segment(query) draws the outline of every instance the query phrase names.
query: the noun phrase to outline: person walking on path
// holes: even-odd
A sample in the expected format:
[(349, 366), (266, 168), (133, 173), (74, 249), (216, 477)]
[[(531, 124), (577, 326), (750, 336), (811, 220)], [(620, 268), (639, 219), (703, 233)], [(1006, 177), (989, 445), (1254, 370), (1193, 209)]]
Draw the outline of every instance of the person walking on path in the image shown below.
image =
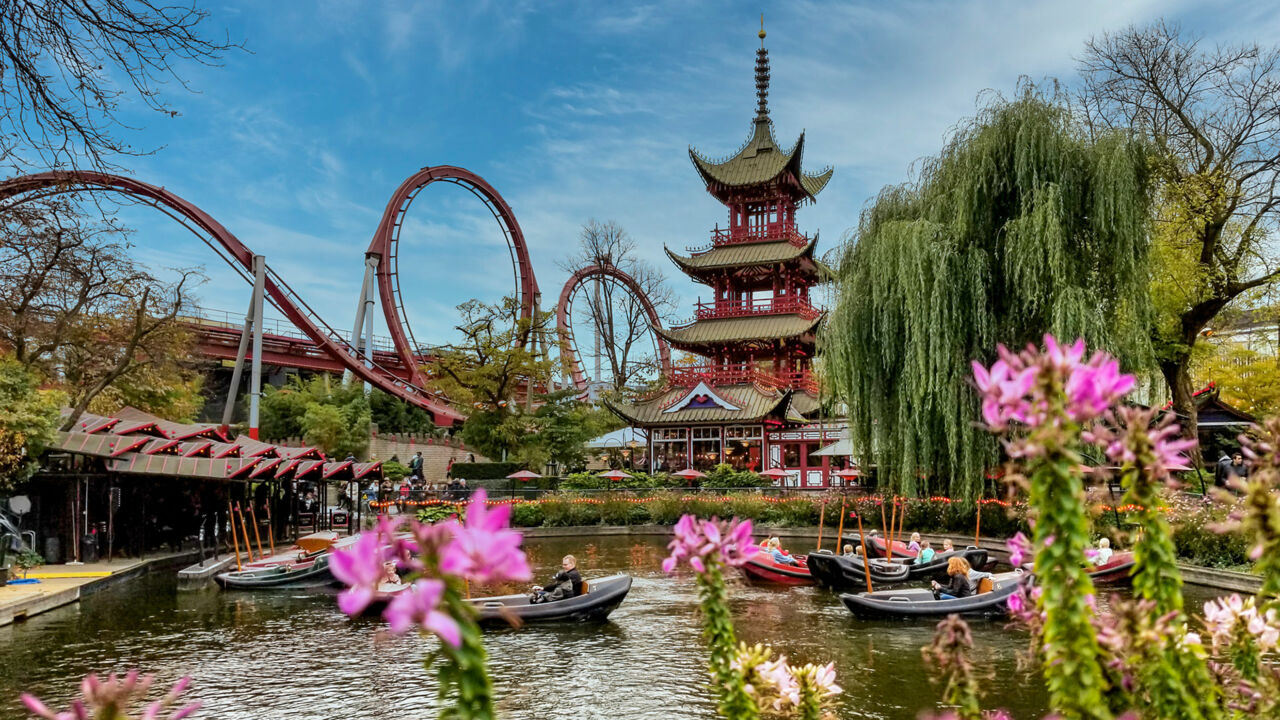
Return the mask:
[(1231, 459), (1225, 452), (1218, 461), (1215, 467), (1214, 474), (1214, 485), (1217, 487), (1225, 487), (1229, 478), (1229, 474), (1231, 465)]
[(424, 477), (423, 472), (423, 468), (424, 462), (421, 451), (418, 451), (410, 461), (409, 465), (410, 473), (412, 476), (420, 479)]

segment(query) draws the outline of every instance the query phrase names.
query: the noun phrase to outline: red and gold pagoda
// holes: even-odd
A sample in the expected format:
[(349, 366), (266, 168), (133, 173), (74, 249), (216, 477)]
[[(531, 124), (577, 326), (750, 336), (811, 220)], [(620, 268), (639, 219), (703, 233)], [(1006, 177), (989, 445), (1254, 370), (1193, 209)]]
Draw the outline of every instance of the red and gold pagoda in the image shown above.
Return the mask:
[(811, 287), (826, 280), (829, 270), (814, 256), (817, 240), (798, 231), (796, 209), (814, 201), (833, 175), (831, 167), (813, 175), (803, 170), (804, 133), (788, 151), (777, 145), (768, 109), (769, 61), (762, 28), (755, 69), (758, 103), (749, 139), (733, 157), (715, 161), (690, 148), (690, 156), (709, 193), (728, 208), (728, 227), (712, 230), (711, 242), (684, 255), (666, 251), (683, 273), (712, 289), (712, 301), (698, 302), (692, 320), (670, 328), (653, 328), (675, 348), (705, 359), (698, 365), (677, 365), (660, 392), (635, 404), (608, 403), (611, 409), (634, 426), (649, 429), (650, 471), (672, 472), (691, 467), (704, 472), (723, 462), (742, 470), (785, 469), (790, 474), (785, 484), (816, 487), (830, 485), (830, 459), (812, 454), (840, 435), (810, 424), (818, 408), (817, 383), (812, 371), (816, 332), (825, 312), (811, 300)]

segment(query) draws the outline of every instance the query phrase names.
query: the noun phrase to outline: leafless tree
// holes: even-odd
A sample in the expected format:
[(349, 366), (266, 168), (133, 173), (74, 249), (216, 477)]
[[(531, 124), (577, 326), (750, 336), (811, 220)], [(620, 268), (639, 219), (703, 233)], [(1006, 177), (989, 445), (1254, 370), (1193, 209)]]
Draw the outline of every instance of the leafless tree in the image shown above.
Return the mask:
[(1131, 128), (1145, 136), (1156, 147), (1154, 173), (1163, 206), (1160, 221), (1179, 224), (1164, 233), (1179, 237), (1193, 271), (1187, 273), (1192, 286), (1166, 329), (1155, 332), (1156, 359), (1171, 393), (1175, 410), (1190, 419), (1184, 429), (1193, 438), (1197, 431), (1190, 372), (1191, 351), (1202, 331), (1227, 305), (1247, 291), (1274, 283), (1280, 270), (1268, 246), (1278, 222), (1280, 167), (1280, 51), (1254, 44), (1205, 47), (1173, 25), (1161, 22), (1091, 39), (1079, 63), (1084, 80), (1080, 103), (1089, 122), (1108, 128)]
[(154, 3), (150, 0), (0, 0), (0, 158), (15, 172), (38, 164), (48, 167), (113, 167), (112, 158), (149, 152), (132, 147), (119, 133), (131, 129), (118, 115), (122, 101), (135, 101), (168, 117), (179, 114), (161, 95), (161, 87), (171, 81), (189, 89), (177, 69), (184, 61), (215, 65), (227, 50), (239, 46), (227, 41), (213, 41), (201, 35), (208, 13), (191, 5)]
[(48, 379), (65, 385), (74, 408), (63, 429), (70, 427), (96, 397), (118, 381), (145, 368), (172, 364), (189, 355), (189, 338), (179, 319), (191, 301), (192, 286), (203, 277), (195, 270), (177, 270), (178, 279), (168, 283), (152, 276), (129, 258), (126, 230), (107, 222), (91, 221), (66, 199), (55, 196), (0, 210), (0, 343), (23, 365), (41, 372)]
[[(586, 315), (598, 344), (595, 354), (607, 367), (599, 373), (607, 376), (612, 390), (621, 391), (636, 387), (656, 373), (658, 368), (649, 316), (643, 304), (630, 289), (617, 280), (603, 277), (580, 291), (580, 302), (585, 302)], [(590, 265), (613, 265), (633, 278), (651, 302), (660, 318), (666, 316), (674, 306), (673, 296), (661, 271), (636, 256), (636, 243), (616, 221), (600, 222), (592, 218), (583, 227), (577, 252), (560, 266), (569, 273)], [(580, 354), (584, 351), (583, 338), (578, 338)]]

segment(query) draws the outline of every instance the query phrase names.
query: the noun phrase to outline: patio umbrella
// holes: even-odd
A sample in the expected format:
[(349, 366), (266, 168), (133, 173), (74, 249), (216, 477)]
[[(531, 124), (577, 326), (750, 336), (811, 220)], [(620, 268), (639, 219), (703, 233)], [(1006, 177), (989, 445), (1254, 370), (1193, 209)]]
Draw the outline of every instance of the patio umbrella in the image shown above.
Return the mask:
[(633, 476), (621, 470), (610, 470), (598, 474), (597, 477), (607, 478), (616, 481), (624, 479), (628, 479)]
[(777, 468), (771, 468), (758, 473), (763, 476), (774, 478), (784, 478), (790, 475), (787, 471)]
[(518, 480), (525, 481), (542, 477), (541, 475), (527, 470), (522, 470), (507, 476), (507, 479)]
[(671, 474), (689, 480), (706, 477), (706, 474), (696, 470), (689, 468)]

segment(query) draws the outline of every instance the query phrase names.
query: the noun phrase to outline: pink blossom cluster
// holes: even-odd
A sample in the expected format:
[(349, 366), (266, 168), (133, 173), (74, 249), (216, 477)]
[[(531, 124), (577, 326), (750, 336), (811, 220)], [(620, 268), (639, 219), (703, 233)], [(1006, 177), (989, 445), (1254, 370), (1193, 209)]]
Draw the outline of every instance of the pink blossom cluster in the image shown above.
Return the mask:
[(1016, 620), (1031, 628), (1037, 628), (1044, 618), (1044, 613), (1037, 610), (1037, 604), (1042, 592), (1040, 586), (1032, 586), (1027, 583), (1023, 583), (1008, 597), (1007, 604), (1011, 616)]
[(1027, 556), (1031, 554), (1032, 546), (1031, 540), (1020, 531), (1007, 540), (1007, 547), (1009, 551), (1009, 561), (1012, 567), (1017, 568), (1022, 566), (1026, 560)]
[(417, 627), (436, 634), (444, 641), (456, 647), (460, 642), (460, 629), (455, 619), (437, 609), (447, 587), (442, 578), (454, 577), (481, 584), (499, 582), (524, 582), (533, 576), (521, 547), (522, 535), (509, 527), (510, 504), (487, 507), (485, 490), (479, 489), (474, 493), (462, 524), (453, 519), (435, 524), (420, 523), (415, 519), (381, 517), (377, 529), (363, 533), (351, 547), (337, 550), (331, 562), (334, 576), (349, 586), (339, 597), (339, 605), (343, 612), (353, 616), (361, 614), (377, 597), (383, 562), (394, 559), (399, 567), (415, 574), (440, 574), (440, 578), (420, 577), (407, 589), (396, 593), (383, 613), (393, 632), (401, 633)]
[(1269, 609), (1261, 613), (1256, 606), (1254, 598), (1242, 599), (1237, 593), (1226, 598), (1222, 598), (1206, 602), (1204, 608), (1204, 617), (1207, 628), (1211, 634), (1214, 650), (1229, 647), (1235, 640), (1237, 630), (1242, 628), (1251, 636), (1258, 650), (1263, 653), (1275, 650), (1280, 644), (1280, 622), (1275, 609)]
[(1063, 413), (1068, 420), (1083, 424), (1099, 417), (1134, 387), (1135, 377), (1120, 372), (1118, 360), (1100, 350), (1084, 362), (1085, 344), (1082, 338), (1070, 346), (1063, 346), (1051, 335), (1044, 335), (1045, 348), (1042, 352), (1031, 346), (1020, 353), (1014, 353), (1003, 346), (997, 347), (999, 358), (989, 369), (974, 360), (972, 366), (976, 384), (981, 394), (983, 419), (993, 432), (1005, 432), (1014, 421), (1031, 427), (1059, 424), (1063, 418), (1051, 417), (1055, 404), (1047, 393), (1061, 391), (1064, 395)]
[(1168, 481), (1173, 471), (1187, 470), (1190, 461), (1185, 452), (1195, 447), (1198, 442), (1193, 438), (1180, 438), (1181, 429), (1172, 413), (1165, 413), (1156, 421), (1156, 410), (1133, 407), (1123, 407), (1105, 417), (1105, 421), (1082, 433), (1082, 439), (1103, 449), (1106, 456), (1116, 465), (1123, 466), (1138, 463), (1140, 454), (1144, 468), (1151, 476)]
[[(87, 675), (81, 682), (81, 698), (73, 701), (69, 710), (55, 713), (36, 697), (25, 692), (21, 696), (21, 701), (31, 713), (46, 720), (89, 720), (93, 718), (107, 718), (127, 720), (133, 705), (145, 702), (145, 697), (153, 682), (153, 675), (140, 675), (136, 670), (131, 670), (122, 677), (110, 673), (106, 679), (100, 679), (94, 674)], [(181, 720), (193, 714), (200, 706), (199, 702), (185, 705), (168, 714), (164, 714), (179, 704), (179, 699), (190, 683), (190, 677), (182, 677), (161, 699), (145, 704), (138, 720)]]
[(705, 573), (707, 561), (719, 563), (733, 567), (739, 567), (760, 549), (752, 541), (752, 524), (750, 520), (740, 520), (736, 517), (726, 524), (715, 518), (700, 521), (694, 515), (685, 514), (674, 527), (674, 539), (669, 543), (670, 555), (662, 564), (663, 570), (668, 573), (673, 572), (680, 563), (685, 562), (698, 573)]

